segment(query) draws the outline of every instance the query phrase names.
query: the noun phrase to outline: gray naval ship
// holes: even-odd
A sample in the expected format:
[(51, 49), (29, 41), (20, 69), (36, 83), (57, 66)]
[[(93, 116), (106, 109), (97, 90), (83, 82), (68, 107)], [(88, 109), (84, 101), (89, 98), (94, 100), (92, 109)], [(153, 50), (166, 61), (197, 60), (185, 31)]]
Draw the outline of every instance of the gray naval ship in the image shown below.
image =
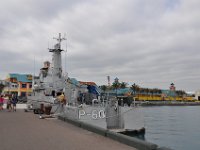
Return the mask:
[[(98, 87), (95, 85), (87, 85), (87, 82), (81, 84), (74, 78), (69, 78), (66, 72), (64, 76), (64, 74), (62, 68), (62, 60), (61, 53), (65, 50), (61, 49), (61, 42), (66, 38), (62, 38), (60, 33), (58, 37), (59, 38), (53, 38), (58, 41), (57, 42), (52, 49), (49, 49), (49, 52), (52, 53), (52, 62), (46, 61), (45, 60), (44, 65), (40, 70), (39, 76), (37, 76), (33, 75), (32, 85), (32, 92), (31, 96), (28, 96), (28, 108), (31, 108), (34, 112), (35, 113), (44, 113), (43, 109), (47, 107), (51, 107), (52, 110), (51, 113), (54, 111), (58, 113), (63, 113), (65, 107), (67, 106), (74, 107), (78, 107), (85, 102), (88, 104), (97, 103), (101, 102), (99, 98), (97, 98), (100, 94)], [(60, 96), (63, 95), (65, 100), (66, 100), (66, 103), (64, 103), (59, 100), (59, 96)], [(88, 89), (92, 89), (94, 91), (93, 94), (88, 91)], [(57, 107), (61, 107), (62, 105), (62, 110), (57, 108)]]
[[(60, 32), (58, 38), (53, 38), (57, 41), (53, 48), (48, 50), (52, 55), (52, 62), (46, 61), (45, 60), (44, 65), (40, 70), (39, 76), (33, 76), (32, 91), (33, 89), (31, 96), (28, 95), (27, 110), (33, 110), (34, 113), (39, 114), (41, 119), (48, 116), (63, 116), (69, 118), (67, 119), (82, 121), (103, 128), (116, 130), (117, 132), (121, 132), (129, 134), (132, 134), (132, 131), (136, 131), (140, 130), (144, 133), (144, 122), (140, 114), (135, 107), (123, 107), (119, 106), (116, 97), (112, 97), (108, 96), (102, 100), (100, 97), (100, 92), (97, 87), (93, 87), (93, 90), (95, 90), (96, 94), (89, 93), (87, 84), (81, 84), (76, 80), (72, 78), (69, 78), (67, 74), (64, 75), (62, 68), (62, 60), (61, 54), (64, 50), (61, 49), (61, 42), (66, 38), (62, 38)], [(84, 93), (85, 98), (79, 96)], [(59, 97), (62, 97), (65, 101), (60, 100)]]

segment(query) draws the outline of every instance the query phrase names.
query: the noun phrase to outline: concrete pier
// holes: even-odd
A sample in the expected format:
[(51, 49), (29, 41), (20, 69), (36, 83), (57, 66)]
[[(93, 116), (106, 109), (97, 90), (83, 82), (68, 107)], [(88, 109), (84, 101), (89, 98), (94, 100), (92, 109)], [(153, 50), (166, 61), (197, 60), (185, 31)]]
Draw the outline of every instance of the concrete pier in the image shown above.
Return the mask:
[(92, 149), (99, 150), (137, 150), (137, 149), (105, 137), (83, 129), (73, 125), (54, 118), (55, 119), (39, 119), (39, 115), (35, 115), (31, 112), (26, 112), (18, 109), (17, 112), (6, 112), (8, 110), (0, 111), (0, 149), (5, 150), (67, 150), (94, 150)]

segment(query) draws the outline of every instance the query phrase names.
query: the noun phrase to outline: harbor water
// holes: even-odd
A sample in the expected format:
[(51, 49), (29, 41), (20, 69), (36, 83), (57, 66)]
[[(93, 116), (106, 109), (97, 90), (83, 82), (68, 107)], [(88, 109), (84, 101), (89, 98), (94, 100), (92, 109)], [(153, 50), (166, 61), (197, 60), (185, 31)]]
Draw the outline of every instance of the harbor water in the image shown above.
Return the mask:
[[(133, 129), (144, 126), (146, 128), (145, 139), (147, 141), (158, 145), (162, 147), (167, 147), (176, 150), (200, 150), (200, 145), (199, 141), (200, 137), (200, 106), (154, 106), (150, 107), (138, 107), (133, 109), (129, 107), (124, 108), (125, 129)], [(83, 119), (82, 121), (101, 127), (105, 128), (106, 126), (105, 120), (99, 119), (95, 120), (91, 119), (91, 120), (86, 119), (86, 120)]]
[(142, 107), (141, 106), (140, 111), (144, 113), (145, 127), (146, 129), (145, 140), (156, 144), (160, 146), (163, 146), (171, 148), (175, 150), (198, 150), (200, 149), (200, 145), (199, 141), (200, 137), (200, 106), (162, 106), (160, 107)]

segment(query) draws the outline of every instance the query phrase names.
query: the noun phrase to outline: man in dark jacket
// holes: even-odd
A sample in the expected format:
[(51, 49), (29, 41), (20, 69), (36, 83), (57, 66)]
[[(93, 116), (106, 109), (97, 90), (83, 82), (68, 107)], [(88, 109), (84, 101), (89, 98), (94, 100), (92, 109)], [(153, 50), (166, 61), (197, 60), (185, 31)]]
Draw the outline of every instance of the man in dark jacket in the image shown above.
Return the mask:
[(13, 106), (12, 107), (13, 111), (16, 111), (16, 105), (18, 101), (17, 96), (13, 94), (12, 97), (11, 102)]

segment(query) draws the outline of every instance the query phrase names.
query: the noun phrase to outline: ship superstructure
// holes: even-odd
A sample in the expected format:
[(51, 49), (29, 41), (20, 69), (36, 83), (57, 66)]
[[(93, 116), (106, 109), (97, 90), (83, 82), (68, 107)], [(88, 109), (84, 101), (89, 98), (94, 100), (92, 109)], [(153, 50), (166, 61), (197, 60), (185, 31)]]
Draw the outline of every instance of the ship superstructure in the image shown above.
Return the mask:
[(64, 50), (61, 47), (61, 42), (66, 38), (62, 38), (60, 32), (58, 38), (54, 38), (57, 42), (52, 49), (50, 47), (48, 52), (52, 53), (52, 62), (50, 63), (49, 61), (45, 61), (43, 66), (40, 70), (39, 76), (34, 76), (33, 78), (32, 89), (33, 91), (31, 96), (28, 96), (28, 100), (31, 105), (32, 105), (34, 110), (40, 109), (40, 105), (42, 104), (47, 105), (58, 104), (57, 97), (62, 94), (64, 94), (66, 100), (69, 106), (70, 105), (77, 106), (77, 104), (83, 103), (83, 100), (87, 103), (91, 102), (92, 100), (97, 98), (97, 95), (101, 94), (97, 90), (97, 86), (94, 84), (91, 85), (92, 82), (79, 82), (74, 78), (69, 78), (66, 73), (66, 75), (63, 74), (62, 67), (62, 59), (61, 54)]
[[(62, 50), (61, 47), (61, 42), (66, 39), (64, 38), (62, 38), (60, 32), (58, 38), (53, 38), (57, 40), (57, 42), (52, 49), (48, 49), (50, 50), (48, 51), (52, 53), (52, 62), (46, 61), (45, 60), (44, 65), (40, 70), (39, 76), (34, 76), (33, 81), (33, 90), (32, 95), (28, 97), (29, 102), (36, 105), (37, 104), (38, 105), (42, 103), (46, 104), (50, 104), (55, 103), (55, 98), (63, 93), (66, 93), (67, 96), (71, 95), (70, 90), (67, 91), (66, 89), (72, 86), (71, 84), (67, 82), (68, 78), (65, 74), (65, 76), (63, 75), (62, 66), (61, 52), (65, 50)], [(40, 106), (36, 106), (34, 107), (38, 107)]]

